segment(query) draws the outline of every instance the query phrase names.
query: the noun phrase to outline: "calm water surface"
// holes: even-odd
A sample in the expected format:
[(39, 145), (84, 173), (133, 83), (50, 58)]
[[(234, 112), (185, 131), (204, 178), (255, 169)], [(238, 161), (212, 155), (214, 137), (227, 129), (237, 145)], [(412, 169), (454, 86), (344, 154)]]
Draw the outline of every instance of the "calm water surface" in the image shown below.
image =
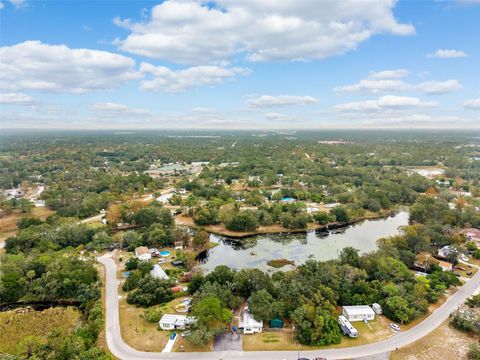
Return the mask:
[[(312, 231), (301, 234), (282, 234), (260, 235), (255, 237), (238, 240), (233, 240), (210, 234), (210, 240), (220, 244), (207, 252), (205, 257), (202, 261), (201, 267), (204, 271), (209, 272), (219, 265), (226, 265), (234, 269), (251, 268), (258, 268), (265, 271), (274, 271), (277, 270), (267, 265), (268, 260), (285, 258), (294, 261), (296, 266), (311, 258), (318, 260), (327, 260), (337, 258), (340, 251), (347, 246), (351, 246), (365, 253), (377, 250), (377, 239), (398, 234), (400, 226), (408, 225), (409, 212), (399, 212), (394, 216), (384, 219), (364, 221), (343, 229), (338, 233), (331, 233), (327, 235)], [(284, 266), (282, 270), (290, 269), (290, 266)]]

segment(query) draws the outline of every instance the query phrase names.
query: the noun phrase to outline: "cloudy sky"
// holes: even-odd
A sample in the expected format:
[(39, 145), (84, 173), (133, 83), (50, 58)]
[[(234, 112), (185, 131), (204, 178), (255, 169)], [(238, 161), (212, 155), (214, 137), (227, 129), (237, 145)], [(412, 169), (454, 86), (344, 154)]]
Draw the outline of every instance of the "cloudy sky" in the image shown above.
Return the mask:
[(3, 128), (210, 128), (227, 129), (324, 128), (435, 127), (480, 128), (480, 0), (435, 1), (335, 0), (218, 0), (214, 1), (168, 0), (163, 2), (143, 1), (66, 1), (0, 0), (1, 31), (0, 42), (0, 115)]

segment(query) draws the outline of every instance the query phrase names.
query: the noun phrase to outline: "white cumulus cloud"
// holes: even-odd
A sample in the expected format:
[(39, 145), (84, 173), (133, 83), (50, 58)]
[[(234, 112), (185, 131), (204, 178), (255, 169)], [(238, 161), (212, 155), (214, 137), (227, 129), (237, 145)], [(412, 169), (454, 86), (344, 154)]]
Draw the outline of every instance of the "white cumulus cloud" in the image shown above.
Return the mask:
[(134, 70), (135, 61), (131, 58), (105, 51), (85, 49), (72, 49), (64, 45), (53, 45), (45, 44), (39, 41), (26, 41), (15, 45), (0, 47), (0, 75), (0, 88), (14, 91), (24, 89), (39, 90), (55, 92), (86, 93), (90, 91), (114, 88), (139, 77)]
[(473, 98), (475, 99), (470, 99), (466, 100), (462, 103), (463, 107), (467, 108), (468, 109), (480, 109), (480, 98)]
[(385, 70), (381, 71), (373, 72), (370, 73), (369, 78), (374, 79), (394, 79), (401, 78), (405, 77), (409, 75), (409, 71), (405, 69), (396, 69), (394, 70)]
[(421, 84), (416, 85), (416, 89), (422, 92), (430, 95), (437, 94), (441, 94), (453, 92), (460, 90), (462, 86), (459, 81), (454, 79), (443, 81), (430, 81), (419, 83)]
[(372, 72), (367, 78), (361, 80), (355, 84), (345, 85), (334, 87), (334, 92), (343, 93), (373, 94), (412, 91), (418, 91), (429, 95), (450, 93), (461, 89), (462, 87), (461, 83), (455, 79), (440, 81), (433, 80), (424, 82), (417, 84), (411, 84), (401, 79), (409, 74), (408, 70), (402, 69), (396, 70), (388, 70), (376, 72)]
[(439, 49), (435, 52), (427, 55), (429, 56), (427, 57), (444, 58), (462, 58), (467, 57), (466, 53), (460, 50), (450, 49)]
[(334, 105), (334, 111), (340, 112), (363, 111), (373, 111), (371, 112), (387, 110), (398, 110), (422, 107), (429, 107), (437, 105), (437, 102), (428, 101), (424, 101), (418, 98), (414, 97), (387, 95), (374, 100), (368, 100), (356, 102), (352, 102)]
[(316, 104), (318, 100), (311, 96), (280, 95), (280, 96), (263, 95), (255, 98), (250, 98), (246, 100), (247, 107), (255, 108), (274, 107), (278, 107), (300, 105)]
[(157, 66), (147, 63), (142, 63), (140, 67), (140, 72), (146, 77), (141, 82), (141, 89), (148, 91), (154, 91), (170, 93), (182, 92), (190, 88), (207, 85), (217, 85), (223, 83), (225, 80), (233, 78), (239, 75), (248, 75), (251, 70), (244, 68), (236, 68), (238, 67), (229, 68), (218, 66), (200, 66), (192, 67), (180, 70), (172, 70), (163, 66)]
[(109, 102), (103, 103), (96, 103), (91, 105), (91, 109), (93, 109), (99, 116), (104, 117), (126, 117), (145, 116), (150, 114), (150, 111), (146, 109), (136, 108), (132, 108), (126, 105), (117, 103)]
[(353, 50), (362, 42), (379, 33), (389, 33), (397, 35), (409, 35), (415, 32), (413, 25), (398, 22), (395, 18), (393, 12), (395, 1), (389, 0), (350, 0), (318, 2), (293, 0), (269, 1), (219, 0), (211, 2), (197, 1), (167, 0), (152, 8), (150, 17), (145, 21), (136, 22), (129, 19), (113, 19), (116, 24), (128, 30), (130, 34), (125, 39), (118, 39), (114, 42), (123, 50), (143, 56), (185, 64), (216, 64), (239, 55), (244, 56), (251, 61), (282, 61), (320, 59)]
[(26, 94), (22, 93), (0, 93), (0, 104), (19, 105), (31, 105), (35, 104), (35, 100), (30, 96)]

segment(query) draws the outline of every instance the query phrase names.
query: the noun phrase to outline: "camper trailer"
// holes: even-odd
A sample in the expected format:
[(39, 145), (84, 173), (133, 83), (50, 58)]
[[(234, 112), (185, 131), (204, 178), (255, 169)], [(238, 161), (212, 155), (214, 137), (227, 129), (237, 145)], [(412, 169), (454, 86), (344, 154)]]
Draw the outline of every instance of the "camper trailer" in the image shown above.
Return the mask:
[(351, 338), (355, 338), (359, 335), (357, 329), (352, 326), (345, 316), (341, 315), (340, 315), (338, 319), (338, 324), (339, 324), (344, 335), (348, 335)]

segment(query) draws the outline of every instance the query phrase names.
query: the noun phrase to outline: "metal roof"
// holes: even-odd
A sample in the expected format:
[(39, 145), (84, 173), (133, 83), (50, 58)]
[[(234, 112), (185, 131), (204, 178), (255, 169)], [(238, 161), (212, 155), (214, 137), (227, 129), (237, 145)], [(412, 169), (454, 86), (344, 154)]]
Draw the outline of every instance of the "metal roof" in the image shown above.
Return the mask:
[(350, 316), (351, 315), (358, 315), (371, 314), (375, 315), (375, 313), (371, 307), (367, 305), (359, 305), (357, 306), (343, 306), (344, 311)]

